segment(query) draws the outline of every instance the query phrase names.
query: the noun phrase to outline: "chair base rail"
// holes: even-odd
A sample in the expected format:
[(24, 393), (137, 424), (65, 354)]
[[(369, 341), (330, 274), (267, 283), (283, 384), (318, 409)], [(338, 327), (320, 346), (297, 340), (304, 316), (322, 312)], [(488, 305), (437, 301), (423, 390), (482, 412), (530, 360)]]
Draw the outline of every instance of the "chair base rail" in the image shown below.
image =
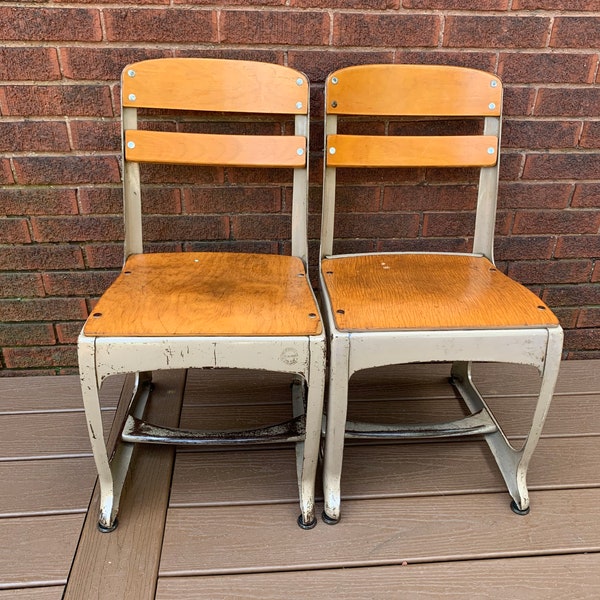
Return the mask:
[(412, 424), (377, 424), (347, 421), (345, 429), (345, 438), (350, 439), (410, 439), (455, 437), (477, 435), (485, 435), (496, 432), (498, 428), (494, 421), (485, 410), (481, 410), (464, 418), (453, 421), (440, 423)]
[(130, 415), (127, 419), (121, 436), (123, 441), (131, 443), (172, 444), (191, 446), (211, 445), (230, 446), (241, 444), (258, 444), (296, 442), (301, 442), (305, 440), (306, 424), (305, 415), (300, 415), (286, 422), (270, 426), (245, 430), (227, 430), (217, 431), (197, 430), (163, 427), (149, 423)]

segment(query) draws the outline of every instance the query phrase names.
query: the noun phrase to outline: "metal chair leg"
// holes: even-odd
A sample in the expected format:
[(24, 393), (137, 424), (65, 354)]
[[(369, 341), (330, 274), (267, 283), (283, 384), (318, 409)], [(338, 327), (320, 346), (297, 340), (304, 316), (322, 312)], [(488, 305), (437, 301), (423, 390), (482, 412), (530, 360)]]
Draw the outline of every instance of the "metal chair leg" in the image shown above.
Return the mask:
[(345, 428), (347, 412), (349, 372), (348, 365), (348, 351), (349, 345), (347, 336), (332, 339), (328, 405), (327, 409), (326, 438), (323, 474), (324, 499), (325, 501), (323, 519), (327, 524), (336, 524), (340, 518), (341, 490), (341, 476), (345, 435)]
[(84, 344), (80, 343), (78, 350), (79, 354), (79, 364), (82, 393), (87, 425), (94, 458), (98, 474), (98, 481), (100, 488), (100, 507), (98, 524), (101, 531), (112, 531), (115, 527), (116, 511), (114, 505), (114, 480), (104, 439), (104, 435), (99, 398), (99, 387), (96, 376), (94, 348), (92, 344)]
[(316, 524), (315, 509), (315, 483), (320, 451), (322, 413), (323, 408), (325, 357), (325, 348), (324, 341), (319, 344), (319, 349), (314, 343), (311, 352), (310, 378), (307, 384), (306, 421), (306, 434), (303, 446), (303, 455), (300, 459), (299, 491), (301, 512), (298, 522), (302, 528), (307, 529), (313, 528)]
[(523, 515), (528, 514), (530, 502), (526, 479), (530, 459), (539, 440), (550, 405), (559, 370), (562, 346), (562, 329), (549, 329), (545, 360), (542, 369), (542, 379), (539, 395), (530, 430), (523, 447), (519, 450), (515, 450), (508, 440), (481, 396), (472, 380), (470, 362), (457, 362), (452, 365), (452, 380), (471, 412), (485, 410), (498, 426), (498, 431), (484, 436), (492, 452), (512, 498), (511, 508), (516, 514)]
[[(80, 342), (78, 350), (82, 393), (89, 435), (98, 475), (98, 481), (100, 488), (100, 503), (98, 523), (99, 530), (106, 533), (114, 530), (117, 526), (117, 516), (121, 494), (130, 464), (134, 445), (117, 440), (115, 452), (110, 459), (105, 440), (99, 396), (100, 387), (97, 381), (94, 345)], [(151, 373), (138, 373), (129, 406), (130, 413), (140, 417), (143, 413), (151, 390)]]

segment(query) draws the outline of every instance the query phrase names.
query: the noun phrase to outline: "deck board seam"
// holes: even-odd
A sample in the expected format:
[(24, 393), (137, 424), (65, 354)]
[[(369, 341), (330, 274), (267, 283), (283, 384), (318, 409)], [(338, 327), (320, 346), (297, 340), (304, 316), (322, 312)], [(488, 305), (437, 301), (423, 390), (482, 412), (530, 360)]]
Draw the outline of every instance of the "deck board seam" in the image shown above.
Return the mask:
[(360, 564), (357, 560), (342, 561), (324, 566), (309, 564), (298, 564), (293, 566), (283, 566), (247, 567), (217, 569), (208, 571), (197, 570), (165, 571), (159, 573), (159, 578), (192, 577), (284, 573), (303, 571), (316, 571), (338, 569), (383, 567), (451, 563), (484, 560), (515, 559), (527, 557), (568, 556), (583, 554), (595, 554), (600, 553), (600, 545), (586, 548), (560, 549), (553, 550), (521, 551), (517, 550), (505, 553), (500, 552), (496, 553), (491, 552), (477, 556), (471, 555), (459, 555), (451, 557), (438, 557), (434, 556), (411, 559), (406, 558), (373, 560), (364, 559)]

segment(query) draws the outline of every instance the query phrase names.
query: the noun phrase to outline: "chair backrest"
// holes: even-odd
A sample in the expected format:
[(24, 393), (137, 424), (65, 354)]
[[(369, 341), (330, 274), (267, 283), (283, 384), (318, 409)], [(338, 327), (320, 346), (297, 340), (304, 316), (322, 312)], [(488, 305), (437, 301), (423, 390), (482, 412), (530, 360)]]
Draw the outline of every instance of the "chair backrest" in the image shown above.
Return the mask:
[[(278, 65), (247, 61), (193, 58), (164, 58), (133, 63), (124, 69), (121, 82), (125, 237), (125, 256), (143, 252), (140, 163), (151, 163), (237, 167), (294, 168), (292, 205), (292, 254), (307, 261), (308, 118), (309, 100), (309, 86), (307, 78), (300, 72)], [(288, 115), (294, 118), (294, 134), (282, 127), (282, 135), (269, 135), (194, 133), (138, 129), (138, 109), (158, 109), (215, 113), (227, 120), (227, 113), (250, 115)]]
[[(336, 179), (336, 169), (342, 167), (481, 167), (479, 182), (473, 252), (493, 258), (493, 241), (498, 180), (498, 157), (500, 145), (502, 86), (498, 78), (486, 72), (458, 67), (422, 65), (364, 65), (340, 69), (329, 76), (326, 82), (324, 203), (321, 236), (321, 257), (331, 255), (333, 251)], [(409, 118), (427, 126), (432, 118), (455, 119), (479, 118), (484, 121), (481, 135), (425, 135), (354, 135), (338, 134), (338, 117), (367, 116), (380, 118), (393, 117)]]

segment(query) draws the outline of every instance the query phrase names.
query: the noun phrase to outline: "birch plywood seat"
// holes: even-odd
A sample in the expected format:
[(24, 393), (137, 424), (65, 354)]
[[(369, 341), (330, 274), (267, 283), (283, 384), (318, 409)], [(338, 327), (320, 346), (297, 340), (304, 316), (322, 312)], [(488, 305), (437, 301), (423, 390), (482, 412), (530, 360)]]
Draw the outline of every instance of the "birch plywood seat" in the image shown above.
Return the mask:
[[(528, 464), (542, 430), (555, 385), (562, 348), (562, 329), (550, 309), (534, 294), (496, 269), (493, 260), (493, 238), (495, 222), (500, 143), (502, 86), (498, 78), (485, 72), (455, 67), (404, 65), (369, 65), (344, 68), (330, 75), (326, 83), (325, 145), (326, 149), (320, 271), (324, 315), (330, 342), (330, 363), (324, 467), (325, 521), (332, 524), (340, 520), (341, 476), (345, 438), (391, 439), (434, 438), (484, 435), (507, 485), (515, 513), (525, 514), (530, 510), (526, 479)], [(337, 170), (375, 167), (480, 169), (474, 234), (470, 253), (415, 252), (342, 255), (334, 253)], [(464, 401), (469, 414), (465, 418), (446, 423), (386, 424), (347, 422), (348, 380), (358, 371), (386, 364), (451, 362), (451, 382)], [(471, 378), (472, 360), (535, 365), (540, 373), (539, 397), (526, 442), (519, 450), (512, 447)], [(346, 117), (375, 118), (390, 132), (389, 118), (411, 120), (410, 136), (345, 134), (339, 125)], [(452, 119), (477, 119), (482, 123), (478, 133), (457, 135)]]
[(86, 335), (107, 336), (111, 335), (144, 336), (220, 335), (277, 336), (317, 335), (322, 331), (312, 292), (307, 285), (305, 265), (299, 257), (252, 254), (187, 252), (168, 254), (140, 254), (129, 257), (119, 277), (98, 302), (91, 319), (87, 322), (84, 331)]
[(332, 305), (335, 309), (334, 316), (336, 328), (341, 331), (433, 330), (464, 329), (495, 329), (559, 325), (556, 317), (537, 296), (496, 269), (492, 262), (483, 256), (458, 256), (415, 254), (371, 255), (322, 260), (322, 264)]
[[(307, 158), (309, 85), (305, 75), (286, 67), (255, 62), (208, 59), (154, 59), (127, 66), (122, 77), (124, 179), (125, 261), (121, 274), (98, 301), (79, 338), (79, 363), (86, 417), (100, 484), (99, 528), (103, 531), (114, 530), (123, 485), (135, 443), (236, 445), (244, 443), (296, 442), (301, 514), (297, 522), (304, 528), (314, 527), (314, 489), (320, 444), (325, 362), (324, 334), (318, 309), (307, 274), (307, 239), (306, 226), (308, 178)], [(141, 201), (140, 163), (178, 165), (289, 169), (292, 188), (291, 256), (214, 252), (144, 253)], [(144, 421), (145, 406), (152, 401), (152, 371), (191, 368), (259, 369), (289, 373), (291, 385), (290, 421), (244, 431), (202, 431), (178, 429)], [(120, 373), (136, 373), (137, 381), (119, 444), (110, 458), (104, 443), (98, 392), (105, 378)], [(211, 113), (211, 117), (227, 121), (222, 134), (138, 128), (138, 109), (155, 109), (153, 120), (163, 115), (176, 123), (172, 111), (185, 111), (185, 115)], [(290, 118), (295, 123), (292, 134), (286, 121), (279, 126), (280, 136), (230, 132), (253, 119), (265, 123), (266, 115)]]

